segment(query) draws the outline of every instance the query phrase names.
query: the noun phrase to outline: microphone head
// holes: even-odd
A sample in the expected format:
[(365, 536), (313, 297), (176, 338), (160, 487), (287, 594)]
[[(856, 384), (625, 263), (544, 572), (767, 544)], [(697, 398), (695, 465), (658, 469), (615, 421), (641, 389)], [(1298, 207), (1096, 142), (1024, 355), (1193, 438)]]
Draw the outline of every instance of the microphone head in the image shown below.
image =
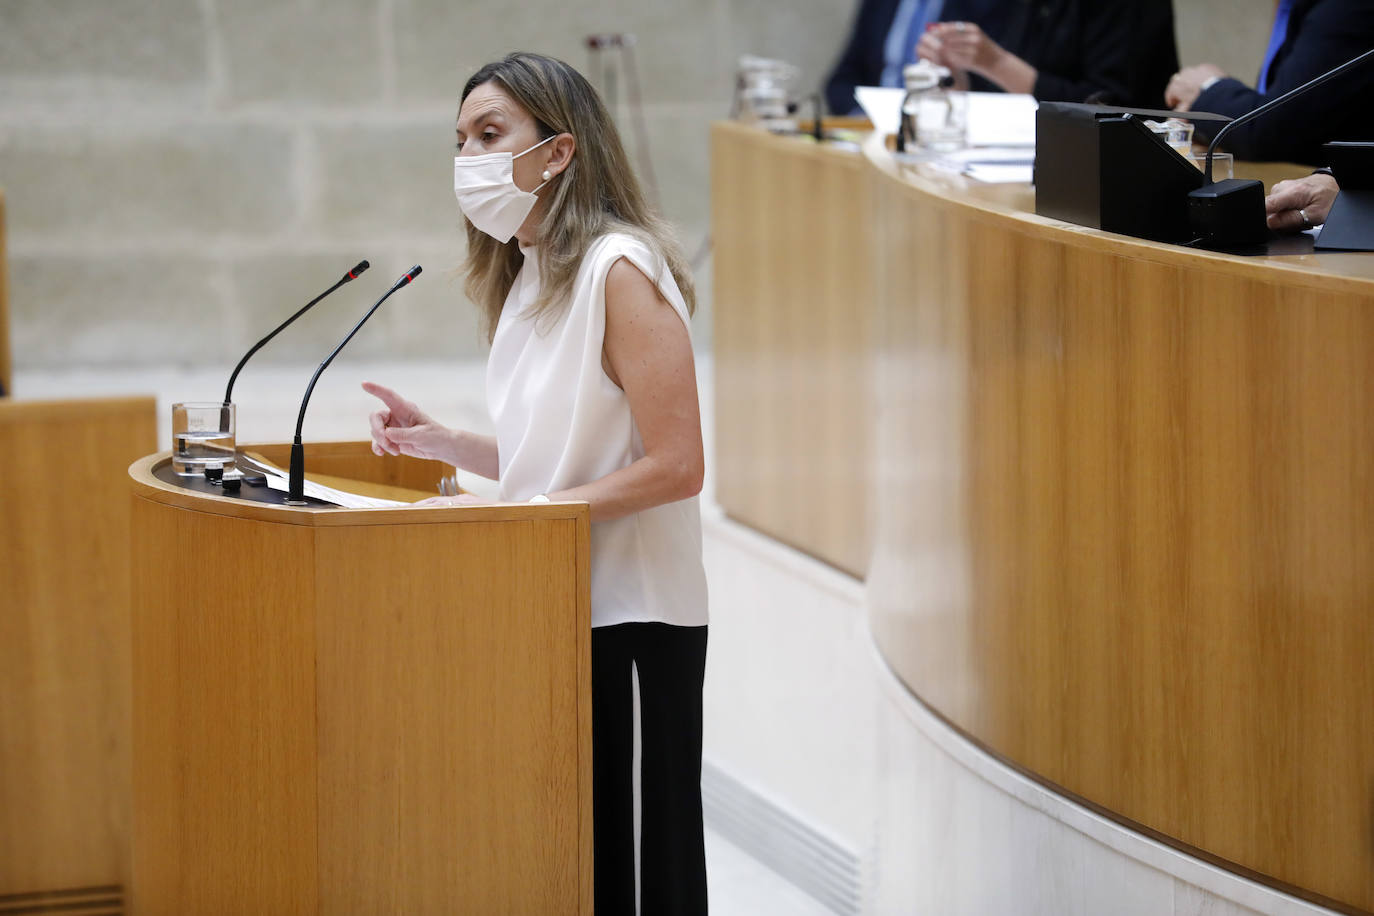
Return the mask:
[(346, 279), (350, 280), (355, 279), (369, 268), (371, 264), (365, 259), (358, 263), (355, 267), (348, 272)]
[(407, 285), (422, 272), (421, 266), (417, 264), (409, 270), (409, 271), (396, 281), (392, 288), (393, 291)]

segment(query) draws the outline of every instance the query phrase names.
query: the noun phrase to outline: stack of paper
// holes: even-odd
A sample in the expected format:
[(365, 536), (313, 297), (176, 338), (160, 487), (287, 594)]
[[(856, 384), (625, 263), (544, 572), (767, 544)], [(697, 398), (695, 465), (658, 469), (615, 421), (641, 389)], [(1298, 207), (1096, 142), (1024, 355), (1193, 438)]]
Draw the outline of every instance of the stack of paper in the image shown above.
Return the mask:
[[(1031, 182), (1034, 156), (1036, 100), (1031, 95), (988, 92), (968, 92), (967, 149), (932, 158), (933, 164), (988, 182)], [(861, 86), (856, 88), (856, 98), (878, 132), (894, 135), (899, 130), (901, 105), (906, 91), (898, 88)]]

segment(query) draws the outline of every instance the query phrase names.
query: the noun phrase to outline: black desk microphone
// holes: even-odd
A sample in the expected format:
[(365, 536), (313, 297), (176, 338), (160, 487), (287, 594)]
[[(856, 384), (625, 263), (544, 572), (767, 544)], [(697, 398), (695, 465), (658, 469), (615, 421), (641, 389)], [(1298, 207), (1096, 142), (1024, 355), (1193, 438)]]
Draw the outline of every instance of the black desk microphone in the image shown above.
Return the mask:
[(237, 377), (248, 360), (262, 347), (316, 304), (344, 284), (358, 277), (370, 267), (369, 262), (363, 259), (358, 264), (331, 287), (313, 299), (251, 347), (235, 367), (229, 378), (224, 398), (225, 405), (232, 403), (232, 391)]
[(375, 303), (318, 367), (311, 379), (302, 400), (290, 455), (288, 505), (304, 505), (304, 451), (302, 441), (302, 426), (308, 402), (318, 379), (325, 369), (388, 297), (410, 282), (422, 272), (421, 265), (416, 265), (405, 274)]
[(1189, 192), (1188, 208), (1190, 224), (1196, 236), (1209, 244), (1222, 247), (1241, 246), (1263, 243), (1269, 236), (1265, 216), (1263, 184), (1258, 180), (1228, 179), (1218, 182), (1212, 182), (1213, 155), (1219, 143), (1232, 129), (1254, 120), (1374, 57), (1372, 49), (1289, 91), (1226, 124), (1213, 138), (1208, 149), (1203, 187)]

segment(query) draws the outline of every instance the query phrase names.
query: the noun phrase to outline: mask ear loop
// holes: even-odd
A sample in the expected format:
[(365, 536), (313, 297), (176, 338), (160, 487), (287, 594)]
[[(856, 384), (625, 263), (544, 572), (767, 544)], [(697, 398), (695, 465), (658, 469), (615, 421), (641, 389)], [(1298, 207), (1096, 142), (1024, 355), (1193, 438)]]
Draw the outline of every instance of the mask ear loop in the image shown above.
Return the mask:
[[(542, 182), (535, 188), (528, 193), (536, 194), (555, 177), (546, 168), (541, 175)], [(512, 161), (555, 139), (559, 134), (555, 133), (524, 151), (512, 157)]]

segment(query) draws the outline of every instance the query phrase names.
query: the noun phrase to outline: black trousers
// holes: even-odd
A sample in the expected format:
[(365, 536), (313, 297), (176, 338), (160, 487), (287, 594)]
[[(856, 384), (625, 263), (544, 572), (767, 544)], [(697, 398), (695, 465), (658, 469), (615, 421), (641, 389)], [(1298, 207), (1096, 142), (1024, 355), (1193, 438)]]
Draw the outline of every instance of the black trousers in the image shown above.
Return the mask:
[(707, 898), (701, 793), (702, 704), (707, 628), (651, 623), (629, 623), (592, 629), (595, 906), (598, 916), (635, 916), (632, 670), (638, 671), (641, 718), (641, 906), (643, 914), (707, 914)]

